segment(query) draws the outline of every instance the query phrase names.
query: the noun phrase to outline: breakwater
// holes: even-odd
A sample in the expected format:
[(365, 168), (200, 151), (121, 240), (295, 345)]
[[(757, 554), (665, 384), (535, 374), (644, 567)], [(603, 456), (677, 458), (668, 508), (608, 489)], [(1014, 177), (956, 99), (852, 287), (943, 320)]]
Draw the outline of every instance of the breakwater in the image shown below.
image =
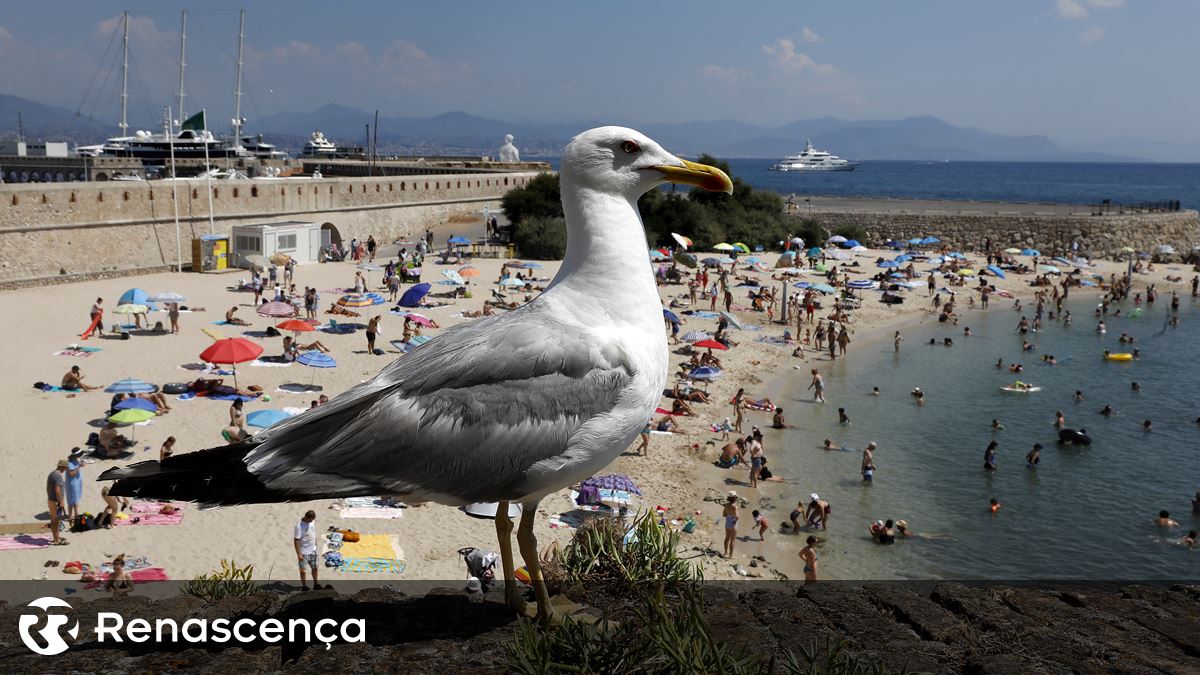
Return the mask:
[(1079, 251), (1095, 257), (1116, 257), (1125, 246), (1152, 253), (1159, 245), (1170, 245), (1183, 254), (1200, 244), (1200, 213), (1194, 210), (1142, 213), (1099, 212), (1088, 206), (1054, 204), (821, 197), (797, 197), (793, 217), (814, 220), (830, 230), (846, 225), (858, 225), (867, 232), (871, 243), (879, 244), (889, 239), (906, 240), (914, 237), (937, 236), (953, 248), (982, 251), (987, 246), (1034, 248), (1051, 255), (1065, 253), (1077, 245)]

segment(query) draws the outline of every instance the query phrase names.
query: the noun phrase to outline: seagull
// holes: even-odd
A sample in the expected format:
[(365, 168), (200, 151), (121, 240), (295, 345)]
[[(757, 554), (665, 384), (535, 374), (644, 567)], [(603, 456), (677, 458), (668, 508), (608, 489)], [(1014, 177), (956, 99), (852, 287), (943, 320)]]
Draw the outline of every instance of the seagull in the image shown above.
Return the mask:
[(636, 200), (663, 183), (687, 184), (705, 190), (733, 193), (731, 180), (721, 169), (677, 158), (640, 132), (610, 125), (581, 133), (566, 146), (560, 169), (561, 195), (568, 232), (567, 251), (557, 276), (539, 297), (514, 311), (459, 325), (386, 366), (380, 373), (320, 406), (283, 421), (241, 442), (105, 471), (99, 479), (116, 481), (109, 494), (200, 502), (204, 507), (384, 495), (455, 505), (498, 501), (495, 519), (508, 604), (520, 612), (524, 606), (515, 582), (509, 503), (524, 506), (516, 538), (533, 584), (538, 620), (549, 620), (550, 604), (540, 567), (533, 522), (541, 498), (596, 473), (626, 449), (651, 417), (668, 377), (668, 352), (662, 326), (662, 307), (651, 266), (642, 251), (646, 240)]

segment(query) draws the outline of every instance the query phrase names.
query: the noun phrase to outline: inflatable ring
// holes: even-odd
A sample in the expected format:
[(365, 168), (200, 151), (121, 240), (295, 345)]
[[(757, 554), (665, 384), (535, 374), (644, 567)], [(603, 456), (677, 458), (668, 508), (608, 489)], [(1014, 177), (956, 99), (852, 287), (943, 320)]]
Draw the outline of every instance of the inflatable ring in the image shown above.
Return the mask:
[(166, 394), (176, 395), (184, 393), (189, 390), (189, 385), (186, 383), (169, 383), (162, 386), (162, 392)]
[(1112, 361), (1132, 361), (1134, 356), (1130, 353), (1110, 353), (1105, 356), (1106, 359)]
[(1079, 445), (1090, 445), (1091, 441), (1090, 437), (1085, 433), (1081, 431), (1072, 429), (1061, 429), (1058, 434), (1060, 443)]

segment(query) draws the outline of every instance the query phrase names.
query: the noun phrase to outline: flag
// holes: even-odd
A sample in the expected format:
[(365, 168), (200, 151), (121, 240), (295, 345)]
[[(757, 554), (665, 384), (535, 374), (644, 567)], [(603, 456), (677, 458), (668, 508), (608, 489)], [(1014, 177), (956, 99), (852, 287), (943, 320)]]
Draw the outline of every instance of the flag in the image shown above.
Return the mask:
[(204, 111), (201, 111), (184, 120), (181, 126), (181, 130), (187, 130), (200, 131), (206, 129)]

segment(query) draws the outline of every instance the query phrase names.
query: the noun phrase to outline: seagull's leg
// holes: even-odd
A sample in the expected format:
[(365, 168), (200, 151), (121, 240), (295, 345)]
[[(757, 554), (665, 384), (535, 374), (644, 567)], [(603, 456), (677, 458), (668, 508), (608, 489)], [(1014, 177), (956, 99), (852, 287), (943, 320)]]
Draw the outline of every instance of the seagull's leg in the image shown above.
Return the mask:
[(537, 612), (536, 619), (542, 623), (546, 623), (550, 620), (552, 612), (549, 597), (542, 573), (537, 542), (533, 529), (538, 503), (537, 501), (523, 504), (523, 510), (517, 534), (517, 538), (521, 553), (528, 571), (534, 591), (537, 604)]
[(515, 574), (511, 538), (513, 527), (512, 521), (508, 514), (509, 501), (500, 501), (497, 506), (495, 520), (502, 566), (506, 604), (519, 613), (523, 612), (524, 602), (519, 596)]

